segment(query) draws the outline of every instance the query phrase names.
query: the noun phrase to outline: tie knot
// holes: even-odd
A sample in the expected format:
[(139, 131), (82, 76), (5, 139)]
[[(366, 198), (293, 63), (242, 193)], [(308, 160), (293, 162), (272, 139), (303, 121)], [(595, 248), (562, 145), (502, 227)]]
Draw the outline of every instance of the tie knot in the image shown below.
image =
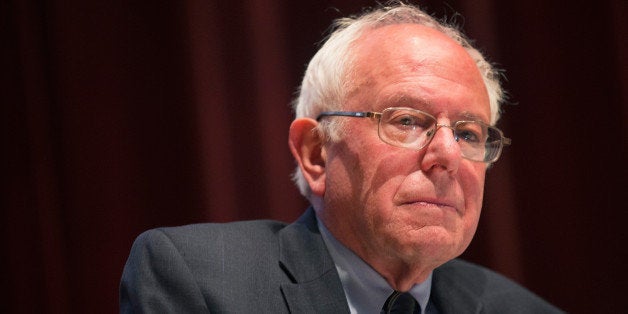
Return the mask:
[(411, 294), (407, 292), (403, 293), (398, 291), (394, 291), (387, 299), (381, 312), (383, 314), (403, 313), (406, 314), (417, 313), (421, 313), (420, 305), (418, 303)]

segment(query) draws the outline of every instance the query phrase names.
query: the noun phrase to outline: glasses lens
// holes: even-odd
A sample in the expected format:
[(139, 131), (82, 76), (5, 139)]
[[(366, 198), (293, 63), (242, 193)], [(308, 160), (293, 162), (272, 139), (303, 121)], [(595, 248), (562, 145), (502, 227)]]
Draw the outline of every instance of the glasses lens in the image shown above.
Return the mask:
[(430, 131), (434, 129), (436, 122), (434, 118), (427, 114), (416, 110), (399, 108), (390, 108), (383, 111), (379, 126), (379, 135), (382, 140), (387, 143), (394, 146), (411, 148), (416, 149), (421, 149), (429, 141)]
[(485, 144), (486, 150), (485, 159), (484, 161), (488, 162), (492, 162), (496, 161), (499, 157), (501, 153), (503, 146), (503, 137), (501, 132), (496, 128), (492, 127), (488, 127), (488, 137)]
[(484, 161), (486, 153), (486, 141), (488, 137), (488, 127), (479, 123), (471, 121), (464, 121), (456, 123), (454, 131), (455, 135), (458, 142), (463, 156), (469, 159), (477, 161)]
[(500, 131), (493, 127), (485, 125), (481, 123), (470, 121), (458, 122), (455, 128), (455, 133), (463, 156), (469, 159), (477, 161), (492, 162), (498, 158), (502, 148), (502, 136)]
[[(388, 108), (383, 111), (380, 120), (378, 133), (381, 140), (390, 145), (418, 150), (422, 149), (430, 140), (437, 128), (437, 122), (435, 118), (428, 114), (417, 110), (406, 108)], [(458, 121), (454, 127), (454, 135), (459, 145), (463, 157), (471, 160), (483, 162), (492, 162), (496, 161), (500, 154), (503, 146), (503, 138), (502, 133), (498, 129), (476, 121)]]

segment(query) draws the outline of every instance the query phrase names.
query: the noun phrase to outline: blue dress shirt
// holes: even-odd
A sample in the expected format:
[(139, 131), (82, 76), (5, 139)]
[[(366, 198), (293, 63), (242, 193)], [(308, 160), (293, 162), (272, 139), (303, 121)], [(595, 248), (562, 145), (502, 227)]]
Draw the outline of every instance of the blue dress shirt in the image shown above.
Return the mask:
[[(329, 231), (319, 219), (318, 226), (323, 239), (334, 262), (340, 278), (348, 303), (351, 313), (367, 314), (371, 313), (375, 314), (379, 314), (386, 300), (393, 291), (393, 290), (384, 278), (364, 261), (349, 249), (339, 242)], [(427, 308), (430, 295), (432, 280), (432, 272), (424, 282), (412, 286), (409, 292), (417, 301), (421, 307), (422, 314), (435, 313), (434, 307)]]

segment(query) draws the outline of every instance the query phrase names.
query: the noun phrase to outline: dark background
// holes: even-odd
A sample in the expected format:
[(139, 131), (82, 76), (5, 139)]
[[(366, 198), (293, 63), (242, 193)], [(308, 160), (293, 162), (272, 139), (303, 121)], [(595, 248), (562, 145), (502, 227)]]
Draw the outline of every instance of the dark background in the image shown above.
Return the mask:
[[(2, 167), (0, 276), (6, 291), (1, 293), (0, 312), (75, 313), (117, 312), (119, 278), (133, 239), (142, 231), (156, 226), (262, 218), (290, 221), (299, 216), (306, 204), (288, 178), (294, 166), (287, 147), (287, 131), (292, 115), (289, 105), (307, 63), (332, 19), (356, 12), (374, 1), (311, 0), (225, 1), (212, 0), (156, 1), (11, 0), (0, 2)], [(484, 0), (421, 1), (430, 13), (451, 18), (459, 11), (458, 21), (483, 50), (506, 71), (510, 102), (499, 125), (514, 142), (488, 173), (485, 202), (478, 234), (465, 257), (502, 272), (571, 313), (621, 313), (628, 282), (625, 266), (627, 205), (628, 88), (627, 7), (625, 0), (576, 1)]]

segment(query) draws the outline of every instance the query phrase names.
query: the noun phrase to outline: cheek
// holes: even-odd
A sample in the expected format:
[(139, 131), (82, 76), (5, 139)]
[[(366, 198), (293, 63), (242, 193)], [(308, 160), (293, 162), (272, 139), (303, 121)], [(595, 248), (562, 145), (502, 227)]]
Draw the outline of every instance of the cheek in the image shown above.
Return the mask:
[(485, 180), (486, 166), (482, 164), (478, 165), (472, 165), (469, 171), (462, 173), (460, 180), (461, 185), (465, 199), (465, 211), (463, 215), (464, 233), (464, 237), (470, 242), (476, 230), (479, 221), (483, 199), (484, 187)]
[[(328, 152), (328, 157), (326, 167), (326, 183), (325, 199), (334, 204), (327, 204), (337, 208), (344, 208), (343, 212), (350, 209), (363, 210), (363, 204), (368, 204), (369, 196), (373, 191), (374, 187), (374, 177), (377, 172), (378, 159), (380, 155), (377, 143), (368, 145), (358, 138), (367, 138), (366, 135), (353, 135), (349, 137), (357, 140), (336, 143)], [(364, 216), (365, 213), (351, 213), (351, 215), (357, 215)]]
[(387, 145), (385, 150), (380, 150), (373, 154), (371, 166), (364, 173), (365, 185), (362, 191), (361, 204), (364, 204), (364, 216), (368, 223), (367, 227), (372, 230), (380, 230), (375, 234), (390, 234), (390, 228), (395, 229), (399, 233), (403, 233), (402, 229), (407, 227), (411, 228), (422, 222), (412, 223), (421, 217), (409, 212), (395, 208), (393, 203), (396, 196), (406, 180), (409, 174), (413, 172), (416, 167), (416, 157), (404, 151), (399, 152)]
[(480, 211), (483, 199), (484, 188), (485, 180), (486, 166), (482, 164), (477, 165), (473, 163), (469, 169), (464, 171), (465, 172), (461, 172), (460, 178), (460, 182), (467, 205), (471, 210)]
[(346, 174), (346, 180), (351, 186), (351, 191), (360, 204), (367, 204), (374, 201), (378, 203), (386, 199), (390, 200), (394, 191), (394, 187), (402, 180), (404, 171), (412, 162), (403, 160), (404, 156), (398, 150), (381, 141), (374, 130), (370, 130), (367, 134), (357, 134), (357, 139), (351, 142), (343, 152), (343, 157), (340, 161), (342, 167)]
[(394, 212), (393, 210), (392, 201), (399, 188), (410, 170), (412, 162), (402, 154), (386, 144), (382, 143), (378, 139), (378, 142), (366, 147), (366, 153), (362, 154), (359, 158), (355, 158), (353, 163), (345, 165), (349, 168), (352, 175), (352, 188), (350, 192), (354, 195), (353, 201), (361, 206), (360, 218), (361, 228), (371, 230), (380, 228), (384, 225), (390, 224)]

